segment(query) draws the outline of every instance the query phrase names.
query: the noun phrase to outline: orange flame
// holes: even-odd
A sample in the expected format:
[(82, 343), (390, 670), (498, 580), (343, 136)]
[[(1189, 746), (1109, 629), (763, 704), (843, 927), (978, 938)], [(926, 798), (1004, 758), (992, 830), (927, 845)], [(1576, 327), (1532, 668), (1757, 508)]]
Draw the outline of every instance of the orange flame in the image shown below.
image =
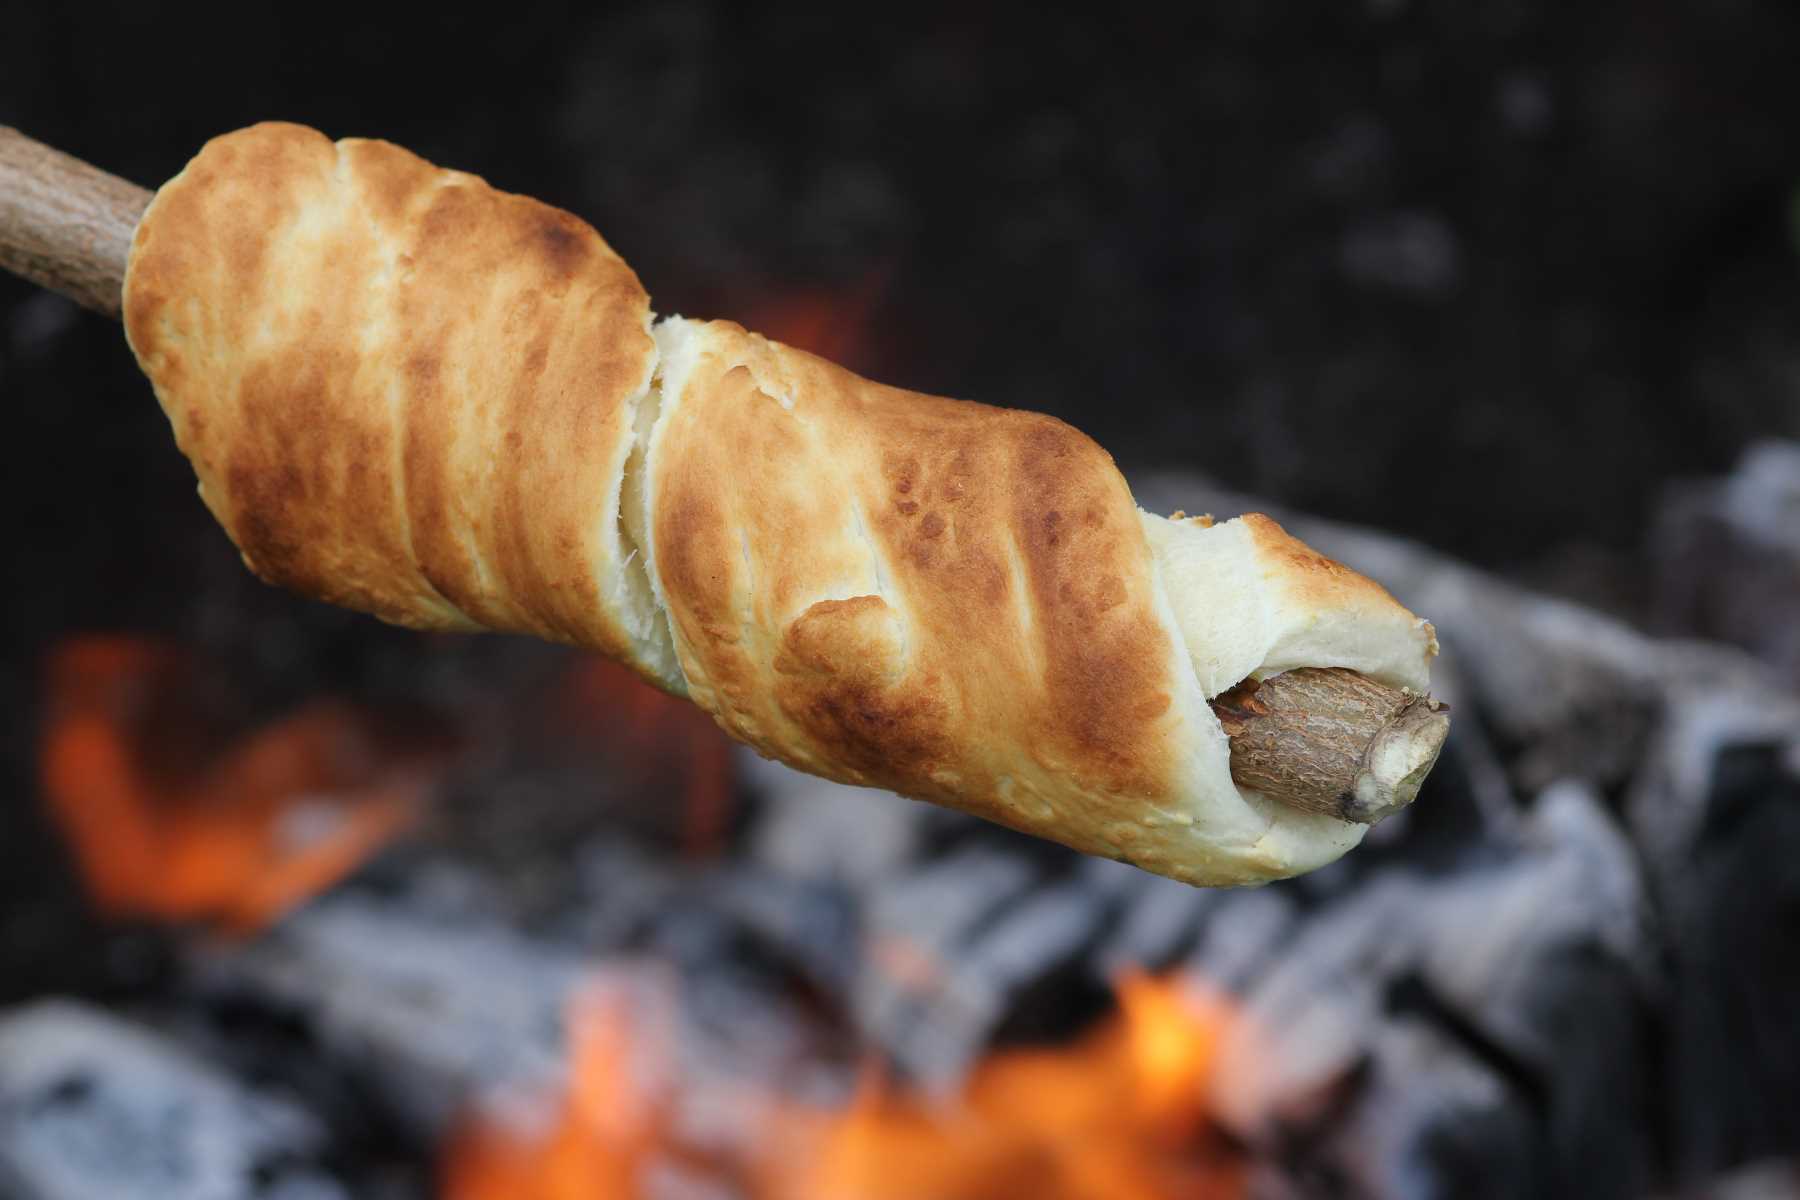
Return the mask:
[(1163, 1200), (1240, 1195), (1237, 1171), (1211, 1140), (1201, 1101), (1227, 1014), (1220, 1001), (1200, 999), (1184, 982), (1131, 975), (1119, 981), (1120, 1012), (1115, 1019), (1068, 1048), (1000, 1052), (976, 1067), (961, 1095), (948, 1104), (878, 1091), (865, 1093), (846, 1115), (812, 1121), (811, 1147), (780, 1163), (763, 1194), (773, 1200), (894, 1200), (927, 1196), (943, 1200)]
[(639, 1176), (659, 1140), (660, 1114), (654, 1090), (633, 1070), (656, 1040), (644, 1038), (621, 997), (594, 987), (579, 993), (569, 1011), (570, 1075), (564, 1092), (547, 1122), (474, 1120), (452, 1136), (442, 1192), (444, 1200), (631, 1200), (640, 1195)]
[(50, 658), (41, 761), (42, 787), (97, 906), (110, 914), (210, 923), (237, 934), (257, 929), (345, 874), (409, 823), (428, 776), (419, 756), (398, 753), (375, 738), (368, 716), (340, 704), (314, 703), (216, 752), (204, 748), (221, 740), (215, 715), (211, 724), (193, 697), (193, 673), (182, 655), (150, 640), (91, 636), (60, 647)]
[[(978, 1066), (959, 1095), (944, 1101), (866, 1081), (847, 1110), (800, 1108), (770, 1096), (747, 1098), (759, 1136), (732, 1162), (710, 1161), (721, 1177), (759, 1200), (1186, 1200), (1242, 1195), (1239, 1167), (1211, 1133), (1202, 1100), (1219, 1039), (1231, 1015), (1220, 1001), (1199, 995), (1185, 982), (1137, 976), (1121, 979), (1119, 1014), (1069, 1048), (1000, 1052)], [(626, 1053), (656, 1045), (617, 1005), (597, 1007), (588, 999), (572, 1010), (572, 1078), (551, 1119), (533, 1134), (488, 1121), (463, 1130), (450, 1145), (445, 1200), (639, 1200), (645, 1170), (652, 1162), (682, 1162), (691, 1154), (670, 1135), (666, 1096), (659, 1105), (631, 1075)]]

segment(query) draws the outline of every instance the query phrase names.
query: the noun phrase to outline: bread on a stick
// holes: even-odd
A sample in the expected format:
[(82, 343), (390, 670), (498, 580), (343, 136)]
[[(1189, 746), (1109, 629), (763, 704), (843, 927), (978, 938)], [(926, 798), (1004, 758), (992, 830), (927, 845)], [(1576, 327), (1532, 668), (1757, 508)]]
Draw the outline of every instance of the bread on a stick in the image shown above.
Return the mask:
[(1237, 684), (1297, 667), (1347, 667), (1389, 686), (1425, 689), (1433, 630), (1368, 580), (1312, 552), (1259, 514), (1215, 525), (1141, 513), (1107, 453), (1056, 419), (888, 388), (730, 323), (654, 318), (632, 270), (580, 219), (374, 140), (335, 142), (299, 125), (263, 124), (215, 139), (156, 196), (136, 230), (123, 297), (127, 336), (200, 480), (201, 494), (255, 572), (271, 582), (418, 629), (505, 629), (597, 648), (707, 709), (733, 737), (805, 771), (924, 798), (1198, 885), (1240, 884), (1291, 875), (1331, 861), (1361, 839), (1366, 826), (1277, 803), (1232, 783), (1227, 739), (1207, 701)]

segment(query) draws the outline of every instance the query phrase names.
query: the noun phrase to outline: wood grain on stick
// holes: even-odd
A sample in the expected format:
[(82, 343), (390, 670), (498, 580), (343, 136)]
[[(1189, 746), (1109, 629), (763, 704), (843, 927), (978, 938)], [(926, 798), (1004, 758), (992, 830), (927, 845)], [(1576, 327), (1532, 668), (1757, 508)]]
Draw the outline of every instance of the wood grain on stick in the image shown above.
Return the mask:
[(126, 262), (132, 234), (153, 193), (0, 125), (0, 266), (106, 316), (118, 318)]
[(1411, 803), (1449, 735), (1447, 707), (1425, 695), (1382, 685), (1354, 671), (1338, 668), (1299, 668), (1257, 682), (1248, 680), (1214, 699), (1213, 708), (1230, 739), (1232, 776), (1239, 785), (1302, 808), (1361, 823), (1372, 823)]
[[(1234, 688), (1211, 703), (1231, 743), (1231, 772), (1237, 784), (1293, 806), (1361, 823), (1373, 823), (1412, 801), (1444, 742), (1449, 727), (1443, 706), (1422, 695), (1381, 685), (1351, 670), (1303, 668)], [(120, 316), (122, 288), (133, 232), (153, 193), (0, 125), (0, 266), (112, 318)]]

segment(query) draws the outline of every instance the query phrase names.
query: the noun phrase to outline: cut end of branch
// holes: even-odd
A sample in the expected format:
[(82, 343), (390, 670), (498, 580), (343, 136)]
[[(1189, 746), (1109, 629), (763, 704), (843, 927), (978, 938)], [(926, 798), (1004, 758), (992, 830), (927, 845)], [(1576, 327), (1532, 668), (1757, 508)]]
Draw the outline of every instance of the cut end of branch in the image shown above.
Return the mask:
[(1445, 706), (1427, 696), (1416, 696), (1371, 742), (1355, 784), (1356, 804), (1348, 819), (1371, 824), (1412, 803), (1436, 761), (1449, 734), (1450, 722)]
[(1449, 732), (1448, 707), (1427, 696), (1379, 684), (1354, 671), (1340, 668), (1300, 668), (1259, 681), (1247, 681), (1217, 698), (1212, 706), (1231, 742), (1231, 774), (1239, 786), (1295, 807), (1363, 824), (1374, 823), (1413, 802), (1441, 751)]

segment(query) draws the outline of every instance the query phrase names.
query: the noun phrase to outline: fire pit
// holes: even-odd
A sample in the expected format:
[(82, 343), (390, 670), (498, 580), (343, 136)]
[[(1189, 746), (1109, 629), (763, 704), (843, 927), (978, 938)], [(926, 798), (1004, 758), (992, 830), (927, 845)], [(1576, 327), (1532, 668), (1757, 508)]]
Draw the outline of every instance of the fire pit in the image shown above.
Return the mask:
[[(1459, 405), (1422, 490), (1370, 487), (1416, 457), (1416, 432), (1390, 432), (1366, 459), (1330, 453), (1372, 396), (1400, 387), (1396, 428), (1529, 343), (1561, 348), (1504, 388), (1561, 398), (1578, 375), (1608, 431), (1638, 413), (1612, 347), (1672, 336), (1580, 291), (1676, 237), (1632, 231), (1515, 327), (1453, 304), (1483, 265), (1603, 241), (1559, 212), (1516, 221), (1510, 193), (1468, 219), (1408, 201), (1396, 139), (1438, 140), (1435, 73), (1406, 83), (1419, 33), (1383, 24), (1386, 94), (1337, 105), (1291, 161), (1273, 153), (1199, 212), (1175, 211), (1191, 124), (1229, 142), (1297, 88), (1249, 28), (1224, 31), (1202, 56), (1143, 48), (1186, 105), (1152, 105), (1124, 79), (1080, 83), (1087, 108), (960, 116), (1008, 36), (973, 26), (882, 59), (930, 139), (968, 141), (991, 175), (922, 171), (917, 210), (897, 200), (910, 159), (742, 148), (756, 132), (713, 76), (756, 72), (721, 17), (681, 6), (595, 26), (560, 97), (516, 135), (569, 162), (570, 199), (623, 212), (618, 241), (688, 288), (679, 298), (884, 377), (1078, 414), (1085, 395), (1129, 465), (1167, 452), (1284, 496), (1517, 563), (1584, 503), (1614, 532), (1655, 510), (1648, 571), (1534, 571), (1595, 605), (1553, 598), (1385, 532), (1325, 523), (1187, 474), (1126, 473), (1147, 510), (1267, 511), (1435, 620), (1445, 649), (1436, 682), (1458, 723), (1423, 797), (1332, 868), (1259, 890), (1199, 891), (934, 808), (803, 777), (737, 750), (706, 719), (593, 657), (517, 640), (419, 636), (281, 595), (251, 580), (203, 510), (116, 332), (51, 296), (1, 291), (0, 359), (20, 440), (6, 491), (16, 530), (5, 661), (7, 798), (0, 806), (0, 1190), (3, 1200), (485, 1200), (572, 1197), (839, 1200), (1367, 1196), (1785, 1196), (1800, 1193), (1800, 954), (1791, 932), (1800, 909), (1800, 547), (1794, 539), (1800, 448), (1762, 443), (1731, 474), (1651, 495), (1657, 475), (1726, 455), (1631, 446), (1598, 455), (1546, 410)], [(1624, 120), (1650, 69), (1595, 70), (1592, 103), (1565, 101), (1567, 63), (1482, 77), (1457, 100), (1562, 191), (1561, 122)], [(1045, 367), (1046, 306), (1006, 313), (1025, 291), (1066, 300), (1071, 276), (1107, 339), (1150, 338), (1144, 355)], [(990, 275), (966, 284), (970, 213), (1009, 188), (1034, 199)], [(436, 110), (390, 130), (474, 166), (503, 138)], [(796, 93), (773, 104), (826, 139), (889, 137), (878, 115)], [(747, 222), (810, 213), (764, 261), (747, 259), (709, 199), (736, 190)], [(1522, 488), (1516, 518), (1468, 515), (1499, 479), (1565, 479), (1593, 459), (1588, 495)], [(1161, 198), (1127, 214), (1186, 240), (1094, 234), (1110, 187)], [(1737, 361), (1742, 294), (1721, 289), (1696, 358)], [(620, 166), (593, 151), (640, 131), (646, 96), (674, 131)], [(1669, 34), (1645, 25), (1587, 35), (1650, 63)], [(211, 133), (240, 78), (209, 82), (183, 126)], [(1187, 412), (1197, 362), (1232, 414), (1220, 429)], [(1256, 218), (1291, 177), (1309, 189), (1275, 239)], [(1713, 140), (1718, 111), (1668, 117), (1684, 144)], [(1118, 138), (1117, 96), (1169, 128)], [(493, 35), (514, 50), (562, 37), (523, 21)], [(1158, 397), (1157, 423), (1136, 428), (1121, 393)], [(769, 17), (819, 62), (836, 46)], [(1459, 322), (1475, 332), (1434, 357), (1419, 348)], [(1183, 292), (1182, 272), (1259, 282)], [(151, 155), (98, 159), (151, 180)], [(528, 165), (509, 185), (564, 196)], [(796, 258), (814, 268), (799, 285), (770, 282)], [(1302, 246), (1315, 204), (1331, 237)], [(120, 89), (151, 90), (127, 63)]]
[[(80, 636), (48, 648), (38, 670), (37, 809), (13, 805), (8, 843), (44, 846), (26, 913), (80, 943), (8, 942), (8, 1009), (0, 1021), (0, 1177), (21, 1197), (302, 1195), (860, 1197), (1640, 1194), (1788, 1152), (1800, 1095), (1800, 1051), (1778, 1006), (1800, 968), (1784, 932), (1800, 877), (1767, 866), (1800, 845), (1800, 708), (1778, 680), (1733, 650), (1648, 637), (1379, 535), (1296, 519), (1306, 537), (1387, 580), (1439, 616), (1449, 695), (1461, 718), (1427, 799), (1338, 866), (1267, 890), (1198, 891), (943, 811), (801, 776), (736, 751), (697, 713), (589, 657), (527, 643), (411, 638), (314, 615), (316, 645), (342, 662), (325, 681), (274, 682), (241, 650), (265, 628), (254, 600), (202, 638)], [(1146, 503), (1176, 490), (1225, 512), (1248, 504), (1187, 477), (1143, 482)], [(227, 573), (192, 594), (194, 612), (236, 612), (248, 591)]]

